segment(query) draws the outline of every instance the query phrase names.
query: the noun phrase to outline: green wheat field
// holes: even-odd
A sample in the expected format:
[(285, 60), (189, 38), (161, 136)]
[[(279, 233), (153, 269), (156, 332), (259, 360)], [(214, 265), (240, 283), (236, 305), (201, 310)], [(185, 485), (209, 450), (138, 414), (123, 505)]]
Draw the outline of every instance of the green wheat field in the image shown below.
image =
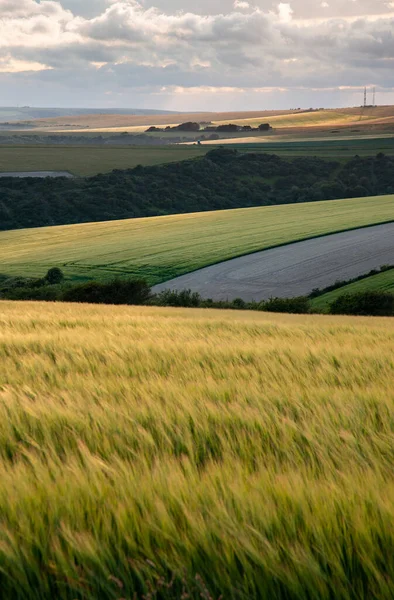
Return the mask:
[(392, 599), (394, 594), (394, 387), (394, 321), (389, 319), (277, 315), (245, 312), (0, 302), (0, 587), (2, 597), (17, 600), (133, 600), (156, 599), (329, 600)]
[(386, 222), (394, 220), (394, 196), (384, 196), (297, 204), (134, 219), (0, 232), (0, 274), (40, 277), (52, 266), (61, 267), (68, 279), (110, 279), (114, 277), (144, 277), (152, 285), (214, 263), (264, 249), (338, 231)]

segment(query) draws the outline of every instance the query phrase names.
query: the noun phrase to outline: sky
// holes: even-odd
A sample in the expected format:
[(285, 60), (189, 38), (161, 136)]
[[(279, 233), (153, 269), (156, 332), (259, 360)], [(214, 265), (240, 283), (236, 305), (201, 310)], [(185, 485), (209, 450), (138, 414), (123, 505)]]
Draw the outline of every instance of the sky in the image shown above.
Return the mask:
[(394, 104), (394, 0), (292, 0), (281, 2), (273, 0), (33, 0), (0, 0), (0, 106), (31, 106), (111, 108), (142, 108), (187, 111), (221, 111), (353, 106), (362, 104), (364, 85), (371, 90), (375, 85), (377, 104)]

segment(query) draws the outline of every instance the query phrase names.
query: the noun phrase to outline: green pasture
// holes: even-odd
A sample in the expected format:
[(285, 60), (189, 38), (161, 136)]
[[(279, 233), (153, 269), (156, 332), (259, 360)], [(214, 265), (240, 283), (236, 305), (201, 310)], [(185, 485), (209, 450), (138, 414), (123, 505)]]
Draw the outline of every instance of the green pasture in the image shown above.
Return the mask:
[(144, 276), (152, 285), (205, 266), (271, 247), (330, 233), (394, 220), (394, 196), (376, 197), (230, 210), (94, 223), (0, 232), (0, 273), (25, 276), (42, 276), (50, 266), (60, 266), (69, 279), (108, 279), (117, 276)]

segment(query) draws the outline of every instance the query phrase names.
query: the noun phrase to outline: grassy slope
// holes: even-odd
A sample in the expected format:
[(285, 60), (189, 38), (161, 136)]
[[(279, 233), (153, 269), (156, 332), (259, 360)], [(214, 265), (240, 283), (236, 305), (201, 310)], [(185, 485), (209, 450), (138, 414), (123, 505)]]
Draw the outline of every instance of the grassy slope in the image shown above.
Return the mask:
[(108, 278), (117, 275), (144, 276), (153, 284), (229, 258), (298, 240), (346, 229), (394, 220), (394, 196), (331, 201), (169, 216), (86, 224), (0, 232), (0, 273), (40, 276), (51, 266), (59, 266), (64, 269), (66, 276), (73, 278)]
[(210, 148), (202, 148), (194, 146), (147, 146), (126, 148), (122, 147), (83, 147), (61, 146), (0, 146), (0, 172), (15, 171), (45, 171), (49, 170), (62, 171), (69, 171), (74, 174), (83, 176), (94, 175), (101, 172), (108, 172), (114, 169), (123, 169), (132, 168), (140, 164), (145, 166), (179, 161), (203, 155)]
[(312, 303), (313, 307), (320, 310), (326, 310), (330, 302), (334, 301), (338, 297), (346, 293), (352, 293), (368, 291), (377, 291), (394, 292), (394, 270), (390, 270), (348, 285), (318, 297), (313, 300)]
[(394, 487), (392, 469), (394, 457), (393, 320), (287, 316), (211, 311), (1, 303), (0, 340), (1, 379), (0, 398), (0, 585), (3, 599), (23, 600), (149, 598), (159, 588), (159, 598), (215, 598), (254, 600), (353, 600), (357, 598), (392, 599), (394, 591)]
[[(333, 109), (305, 112), (296, 112), (285, 114), (272, 115), (267, 119), (274, 128), (303, 127), (330, 126), (332, 127), (351, 124), (359, 125), (362, 122), (389, 120), (394, 118), (394, 106), (388, 106), (386, 107), (370, 107), (366, 109), (359, 108), (341, 109)], [(261, 118), (252, 117), (232, 120), (232, 122), (241, 125), (248, 125), (256, 127), (263, 122)], [(229, 121), (215, 120), (214, 124), (224, 124)]]

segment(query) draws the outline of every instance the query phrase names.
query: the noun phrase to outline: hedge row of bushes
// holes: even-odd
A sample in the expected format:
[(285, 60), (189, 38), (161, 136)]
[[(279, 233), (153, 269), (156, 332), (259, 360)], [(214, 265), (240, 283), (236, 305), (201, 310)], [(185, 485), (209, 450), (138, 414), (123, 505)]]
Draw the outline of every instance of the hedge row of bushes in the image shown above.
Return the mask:
[[(0, 281), (0, 298), (12, 300), (34, 300), (119, 305), (139, 305), (246, 310), (252, 310), (283, 313), (304, 314), (312, 312), (310, 297), (273, 298), (259, 302), (246, 302), (240, 298), (229, 301), (215, 301), (211, 299), (204, 299), (197, 293), (190, 290), (176, 291), (167, 290), (153, 296), (146, 281), (142, 279), (124, 280), (114, 280), (106, 283), (93, 281), (79, 284), (65, 284), (60, 269), (54, 268), (49, 271), (43, 279), (6, 278)], [(394, 316), (394, 295), (386, 292), (369, 291), (352, 294), (345, 294), (340, 296), (329, 305), (329, 313), (334, 314), (377, 316)]]

